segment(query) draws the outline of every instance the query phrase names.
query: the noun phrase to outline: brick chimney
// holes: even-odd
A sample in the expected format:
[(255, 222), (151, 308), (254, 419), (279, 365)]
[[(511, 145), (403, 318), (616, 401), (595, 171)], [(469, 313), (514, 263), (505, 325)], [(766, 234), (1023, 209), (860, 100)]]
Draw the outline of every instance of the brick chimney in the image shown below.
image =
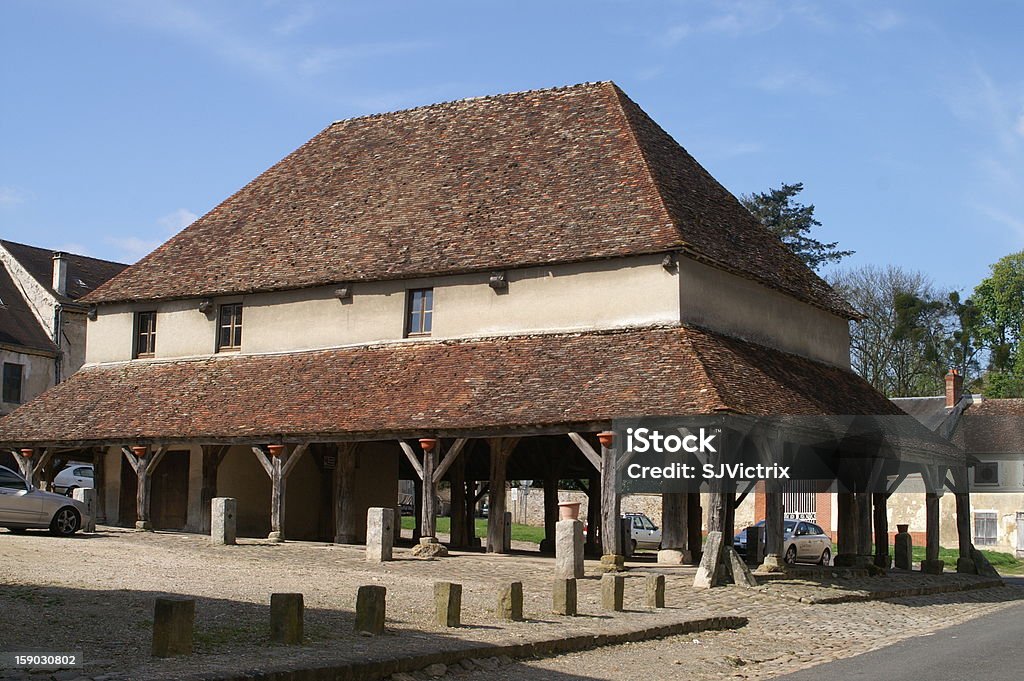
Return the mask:
[(53, 255), (53, 268), (52, 287), (60, 296), (67, 296), (67, 281), (68, 261), (66, 253), (62, 252), (55, 252)]
[(963, 393), (963, 378), (957, 370), (951, 368), (945, 377), (945, 384), (946, 408), (954, 408), (959, 401)]

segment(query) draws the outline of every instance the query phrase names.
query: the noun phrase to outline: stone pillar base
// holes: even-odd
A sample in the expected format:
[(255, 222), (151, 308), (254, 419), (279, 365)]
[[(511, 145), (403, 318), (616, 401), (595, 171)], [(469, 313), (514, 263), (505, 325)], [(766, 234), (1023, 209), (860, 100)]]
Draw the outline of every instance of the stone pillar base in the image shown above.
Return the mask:
[(281, 532), (270, 532), (267, 538), (270, 542), (278, 543), (282, 543), (284, 540)]
[(833, 561), (833, 566), (839, 568), (867, 568), (874, 565), (874, 556), (870, 555), (852, 554), (837, 554)]
[(783, 559), (776, 554), (769, 554), (765, 556), (764, 560), (756, 570), (759, 573), (783, 573), (787, 571), (787, 566)]
[(874, 557), (874, 564), (879, 567), (888, 570), (892, 568), (892, 558), (887, 554), (876, 554)]
[(334, 544), (359, 544), (361, 543), (358, 538), (355, 534), (339, 534), (334, 537)]
[(438, 557), (443, 557), (448, 555), (448, 549), (443, 545), (439, 543), (436, 537), (421, 537), (418, 544), (412, 550), (410, 554), (418, 558), (432, 559)]
[(600, 563), (601, 570), (605, 572), (618, 572), (624, 570), (625, 556), (614, 554), (606, 554), (601, 556)]
[(689, 564), (693, 558), (688, 549), (675, 548), (663, 549), (658, 551), (657, 560), (658, 564), (671, 565), (680, 565)]
[(961, 557), (957, 559), (956, 572), (964, 574), (978, 574), (978, 569), (975, 561), (970, 558)]
[(941, 560), (926, 560), (921, 560), (921, 572), (925, 574), (939, 575), (943, 574), (945, 562)]
[(135, 526), (135, 531), (153, 531), (152, 524), (148, 521), (136, 521)]

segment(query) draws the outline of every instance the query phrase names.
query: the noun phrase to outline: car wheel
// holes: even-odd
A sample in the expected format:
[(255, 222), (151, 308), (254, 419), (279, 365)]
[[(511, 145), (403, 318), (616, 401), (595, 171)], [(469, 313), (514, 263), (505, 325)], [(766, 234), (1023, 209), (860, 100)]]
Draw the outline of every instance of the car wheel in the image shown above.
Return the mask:
[(829, 566), (831, 562), (831, 553), (830, 549), (826, 548), (823, 551), (819, 564), (823, 566)]
[(65, 493), (66, 497), (73, 497), (73, 493), (75, 489), (79, 489), (78, 488), (77, 486), (72, 486), (67, 489)]
[(785, 554), (784, 559), (785, 563), (792, 564), (796, 563), (797, 553), (795, 545), (791, 545), (787, 550)]
[(81, 521), (80, 516), (77, 510), (69, 506), (59, 509), (52, 519), (50, 526), (51, 533), (60, 536), (70, 536), (77, 532), (80, 527)]

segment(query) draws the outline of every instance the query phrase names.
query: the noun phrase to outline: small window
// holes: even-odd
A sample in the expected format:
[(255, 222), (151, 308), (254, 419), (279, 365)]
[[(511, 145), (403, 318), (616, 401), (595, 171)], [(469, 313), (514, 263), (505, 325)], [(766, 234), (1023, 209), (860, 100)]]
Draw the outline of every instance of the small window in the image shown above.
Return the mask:
[(157, 313), (154, 311), (136, 313), (136, 318), (135, 325), (136, 329), (135, 340), (135, 350), (134, 357), (139, 358), (153, 357), (155, 353)]
[(977, 485), (999, 485), (999, 462), (983, 462), (976, 465), (974, 471), (974, 478)]
[(432, 326), (432, 289), (413, 289), (408, 291), (407, 306), (406, 336), (415, 336), (430, 335)]
[(90, 467), (78, 467), (73, 471), (74, 476), (79, 477), (84, 477), (93, 478), (93, 469)]
[(974, 512), (974, 543), (977, 545), (995, 545), (997, 542), (997, 515), (995, 512), (983, 511)]
[(241, 303), (224, 305), (220, 306), (218, 341), (218, 351), (237, 351), (241, 349), (242, 335), (242, 319), (243, 307)]
[(632, 526), (637, 529), (643, 529), (643, 524), (642, 519), (638, 516), (633, 516)]
[(23, 365), (14, 363), (3, 363), (2, 392), (2, 396), (3, 402), (12, 403), (22, 403), (22, 397)]

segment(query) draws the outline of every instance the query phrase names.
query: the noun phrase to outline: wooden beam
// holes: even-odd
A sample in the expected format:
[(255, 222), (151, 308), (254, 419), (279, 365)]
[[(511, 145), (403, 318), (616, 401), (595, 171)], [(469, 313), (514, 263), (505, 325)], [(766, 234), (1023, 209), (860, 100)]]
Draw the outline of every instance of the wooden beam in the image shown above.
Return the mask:
[(134, 454), (128, 446), (121, 446), (122, 453), (134, 471), (138, 476), (139, 470), (139, 459)]
[(358, 539), (358, 524), (359, 520), (356, 513), (355, 495), (356, 485), (356, 468), (359, 444), (353, 443), (337, 443), (335, 446), (336, 460), (333, 478), (334, 514), (334, 542), (341, 544), (355, 544)]
[(423, 482), (423, 509), (421, 537), (436, 537), (437, 503), (438, 496), (437, 491), (438, 486), (435, 472), (438, 462), (438, 447), (436, 442), (434, 448), (429, 451), (424, 451), (423, 456), (422, 478)]
[(598, 469), (601, 474), (600, 482), (601, 492), (601, 545), (603, 554), (607, 556), (623, 556), (623, 539), (621, 525), (621, 496), (616, 485), (616, 448), (601, 446), (601, 464)]
[(403, 440), (398, 440), (399, 445), (409, 461), (418, 477), (422, 481), (424, 478), (424, 472), (423, 467), (419, 460), (418, 456), (412, 446)]
[(507, 461), (518, 442), (518, 438), (490, 438), (488, 442), (490, 449), (490, 470), (489, 503), (486, 552), (491, 553), (505, 553), (504, 520), (506, 501)]
[(435, 484), (440, 482), (451, 466), (460, 455), (469, 439), (467, 438), (459, 438), (453, 444), (446, 453), (444, 457), (433, 472), (433, 479)]
[(274, 473), (273, 466), (266, 452), (259, 446), (252, 446), (251, 449), (259, 462), (269, 476), (273, 479)]
[(602, 456), (596, 452), (594, 448), (582, 436), (575, 432), (569, 432), (568, 436), (577, 447), (594, 467), (599, 473), (602, 469)]
[(285, 479), (287, 479), (296, 465), (303, 455), (308, 449), (310, 443), (304, 443), (297, 446), (287, 458), (282, 468), (282, 474)]

